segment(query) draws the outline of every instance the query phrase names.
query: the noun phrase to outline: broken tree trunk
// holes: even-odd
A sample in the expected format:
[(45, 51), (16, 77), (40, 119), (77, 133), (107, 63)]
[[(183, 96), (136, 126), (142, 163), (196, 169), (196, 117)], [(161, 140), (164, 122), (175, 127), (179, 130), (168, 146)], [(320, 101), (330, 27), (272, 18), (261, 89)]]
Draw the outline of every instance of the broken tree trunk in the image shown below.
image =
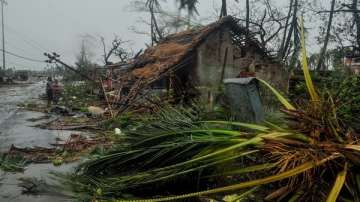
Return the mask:
[(222, 0), (222, 4), (220, 16), (220, 19), (223, 17), (227, 16), (227, 4), (226, 0)]
[(321, 50), (318, 63), (317, 66), (317, 70), (324, 70), (324, 59), (327, 49), (328, 43), (329, 41), (331, 28), (333, 19), (335, 4), (336, 0), (332, 0), (331, 5), (331, 11), (329, 16), (329, 20), (327, 28), (326, 37), (325, 35), (324, 45), (322, 49)]
[(360, 19), (359, 10), (357, 8), (358, 4), (358, 0), (353, 0), (352, 5), (352, 10), (357, 11), (353, 13), (355, 23), (357, 28), (356, 27), (357, 34), (356, 38), (357, 40), (357, 46), (359, 49), (360, 45)]
[(284, 56), (286, 51), (284, 49), (287, 33), (289, 26), (289, 24), (291, 16), (293, 5), (292, 7), (293, 3), (294, 0), (291, 0), (290, 3), (288, 14), (286, 20), (284, 31), (281, 44), (278, 55), (279, 58), (284, 59)]
[(250, 5), (249, 0), (246, 0), (246, 27), (247, 33), (249, 31), (250, 19)]
[(102, 79), (100, 78), (101, 85), (104, 95), (106, 101), (110, 112), (111, 118), (114, 118), (114, 116), (112, 108), (109, 101), (108, 97), (106, 93), (106, 91), (104, 87)]
[(293, 7), (294, 7), (294, 11), (292, 17), (292, 21), (289, 32), (288, 33), (287, 39), (286, 39), (283, 51), (282, 59), (286, 59), (287, 56), (290, 48), (291, 40), (291, 36), (292, 38), (293, 34), (295, 39), (295, 31), (293, 30), (297, 29), (297, 18), (298, 4), (298, 0), (295, 0)]

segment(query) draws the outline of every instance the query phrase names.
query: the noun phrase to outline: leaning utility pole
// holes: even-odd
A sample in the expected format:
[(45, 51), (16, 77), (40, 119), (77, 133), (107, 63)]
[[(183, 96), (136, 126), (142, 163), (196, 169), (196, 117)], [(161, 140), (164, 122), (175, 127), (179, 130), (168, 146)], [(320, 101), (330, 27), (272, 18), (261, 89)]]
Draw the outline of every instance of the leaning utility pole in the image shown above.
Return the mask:
[(44, 61), (50, 64), (53, 63), (58, 63), (62, 65), (72, 71), (76, 73), (82, 77), (88, 80), (93, 83), (97, 84), (97, 82), (95, 81), (87, 75), (76, 69), (67, 64), (59, 59), (60, 57), (61, 56), (54, 52), (52, 53), (44, 53), (45, 56), (48, 57), (48, 60)]
[(5, 52), (5, 39), (4, 24), (4, 5), (7, 5), (7, 2), (4, 0), (0, 0), (1, 2), (1, 7), (2, 23), (2, 46), (3, 52), (2, 50), (3, 54), (3, 69), (6, 70)]

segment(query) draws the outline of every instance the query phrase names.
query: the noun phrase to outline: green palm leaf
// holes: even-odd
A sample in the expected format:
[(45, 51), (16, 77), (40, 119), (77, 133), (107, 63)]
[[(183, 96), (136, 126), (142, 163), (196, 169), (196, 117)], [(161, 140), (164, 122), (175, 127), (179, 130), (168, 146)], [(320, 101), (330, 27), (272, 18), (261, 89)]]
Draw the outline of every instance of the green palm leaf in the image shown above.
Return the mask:
[(271, 129), (270, 128), (260, 125), (255, 124), (243, 123), (238, 122), (222, 121), (203, 121), (202, 123), (218, 124), (227, 125), (237, 126), (242, 127), (244, 128), (253, 130), (263, 132), (267, 132)]
[(301, 40), (302, 59), (302, 67), (305, 79), (306, 85), (308, 89), (308, 91), (313, 102), (314, 101), (319, 101), (320, 99), (317, 93), (316, 92), (309, 70), (307, 58), (307, 55), (305, 41), (305, 35), (303, 18), (301, 18)]
[(346, 162), (343, 172), (342, 170), (337, 176), (336, 180), (330, 193), (328, 197), (326, 202), (336, 202), (338, 197), (345, 182), (347, 174), (347, 168), (348, 166)]
[(338, 155), (333, 155), (320, 161), (316, 162), (308, 162), (301, 165), (295, 168), (279, 174), (260, 179), (241, 183), (234, 185), (223, 187), (195, 193), (186, 194), (179, 196), (168, 197), (164, 198), (143, 200), (117, 200), (114, 202), (152, 202), (171, 201), (201, 196), (214, 194), (234, 191), (246, 188), (267, 184), (289, 178), (290, 177), (295, 176), (306, 171), (314, 168), (338, 157)]
[(283, 104), (286, 109), (291, 110), (296, 110), (296, 108), (291, 104), (289, 102), (283, 95), (280, 95), (282, 94), (270, 85), (270, 84), (263, 80), (258, 78), (258, 80), (271, 90), (271, 91), (277, 98), (280, 102), (282, 104)]
[(206, 178), (222, 176), (228, 176), (233, 175), (231, 176), (238, 175), (248, 173), (255, 172), (263, 170), (268, 170), (276, 166), (276, 164), (272, 163), (268, 163), (259, 165), (251, 166), (250, 166), (239, 169), (233, 170), (226, 172), (209, 176), (206, 176)]

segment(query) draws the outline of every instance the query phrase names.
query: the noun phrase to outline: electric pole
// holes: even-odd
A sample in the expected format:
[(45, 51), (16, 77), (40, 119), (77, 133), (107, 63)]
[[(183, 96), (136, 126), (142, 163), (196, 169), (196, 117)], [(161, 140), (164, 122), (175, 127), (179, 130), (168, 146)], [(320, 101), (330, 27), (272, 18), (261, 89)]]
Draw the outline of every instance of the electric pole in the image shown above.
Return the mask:
[(1, 2), (1, 8), (2, 24), (2, 46), (3, 52), (2, 50), (3, 54), (3, 69), (6, 70), (5, 52), (5, 39), (4, 24), (4, 6), (8, 4), (7, 3), (5, 0), (0, 0)]

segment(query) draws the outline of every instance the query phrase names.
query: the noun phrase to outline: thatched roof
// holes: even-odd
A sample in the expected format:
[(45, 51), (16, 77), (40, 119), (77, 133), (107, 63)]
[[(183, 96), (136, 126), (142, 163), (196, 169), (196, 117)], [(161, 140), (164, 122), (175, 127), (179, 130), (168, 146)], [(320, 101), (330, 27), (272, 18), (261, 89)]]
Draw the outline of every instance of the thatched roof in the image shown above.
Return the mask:
[(243, 27), (239, 25), (237, 20), (231, 16), (227, 16), (216, 22), (200, 28), (185, 31), (170, 35), (165, 38), (156, 45), (145, 50), (143, 54), (137, 57), (133, 62), (133, 67), (131, 72), (131, 76), (139, 79), (148, 80), (157, 80), (158, 77), (172, 68), (180, 64), (192, 55), (195, 51), (211, 34), (226, 27), (230, 28), (234, 45), (241, 46), (249, 46), (253, 47), (255, 51), (266, 56), (267, 54), (255, 38), (249, 38), (250, 34), (246, 37), (248, 31)]

